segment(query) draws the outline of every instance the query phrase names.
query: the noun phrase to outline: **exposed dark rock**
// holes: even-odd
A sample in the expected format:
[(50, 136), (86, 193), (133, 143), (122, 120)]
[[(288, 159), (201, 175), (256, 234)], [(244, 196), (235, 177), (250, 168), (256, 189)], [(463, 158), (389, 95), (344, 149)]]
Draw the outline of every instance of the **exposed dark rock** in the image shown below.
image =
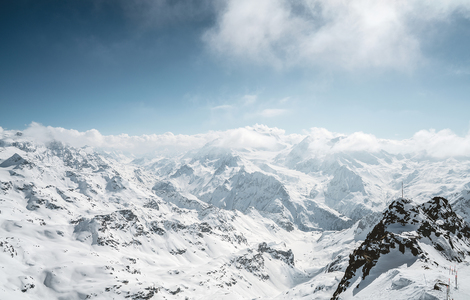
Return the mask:
[(294, 266), (294, 255), (291, 249), (287, 251), (278, 250), (270, 247), (268, 247), (266, 242), (264, 242), (259, 244), (258, 248), (258, 252), (263, 253), (269, 253), (272, 257), (276, 259), (281, 260), (287, 264), (292, 267)]
[(179, 222), (166, 220), (163, 222), (165, 229), (170, 230), (174, 230), (172, 231), (178, 232), (178, 231), (186, 229), (188, 227), (183, 224)]
[(178, 287), (175, 291), (169, 291), (170, 294), (175, 295), (183, 291)]
[(210, 233), (212, 230), (211, 226), (206, 222), (204, 222), (199, 224), (199, 229), (201, 232)]
[(157, 202), (154, 200), (150, 200), (142, 206), (145, 208), (148, 208), (156, 210), (159, 210), (159, 206)]
[(159, 227), (157, 221), (152, 221), (150, 224), (150, 229), (153, 233), (154, 232), (159, 235), (163, 235), (165, 234), (165, 230), (164, 229)]
[[(153, 296), (159, 292), (160, 288), (152, 287), (149, 287), (145, 288), (145, 291), (140, 291), (137, 293), (129, 295), (126, 295), (125, 298), (129, 298), (133, 300), (147, 300), (153, 298)], [(112, 289), (108, 288), (107, 289), (106, 291), (110, 291)]]
[(170, 250), (170, 253), (173, 255), (181, 255), (185, 253), (186, 253), (187, 250), (185, 249), (176, 249), (174, 250)]
[(269, 275), (264, 271), (264, 259), (261, 253), (254, 254), (252, 253), (248, 253), (244, 255), (236, 258), (231, 261), (232, 265), (233, 263), (237, 269), (244, 269), (263, 280), (264, 281), (269, 279)]
[[(125, 246), (136, 245), (141, 245), (141, 243), (138, 239), (140, 236), (148, 234), (138, 217), (130, 210), (120, 210), (110, 214), (102, 215), (97, 215), (90, 219), (81, 218), (70, 223), (75, 224), (74, 233), (78, 236), (82, 232), (91, 232), (92, 244), (97, 244), (103, 246), (110, 246), (117, 249), (119, 245)], [(116, 233), (120, 231), (127, 231), (131, 233), (131, 239), (127, 241), (123, 241), (118, 238)]]
[(421, 248), (418, 241), (429, 243), (444, 257), (450, 261), (462, 261), (469, 253), (453, 245), (457, 244), (470, 246), (470, 227), (463, 219), (456, 215), (446, 199), (440, 197), (436, 197), (424, 204), (418, 205), (407, 199), (399, 199), (391, 203), (387, 210), (383, 214), (383, 218), (373, 229), (362, 244), (350, 255), (349, 264), (332, 298), (337, 300), (340, 294), (348, 288), (360, 269), (362, 276), (362, 280), (367, 277), (380, 258), (397, 248), (403, 255), (407, 250), (418, 259), (429, 260), (426, 253)]
[(13, 246), (7, 241), (0, 241), (0, 246), (3, 252), (9, 253), (9, 254), (12, 258), (18, 255), (17, 252)]

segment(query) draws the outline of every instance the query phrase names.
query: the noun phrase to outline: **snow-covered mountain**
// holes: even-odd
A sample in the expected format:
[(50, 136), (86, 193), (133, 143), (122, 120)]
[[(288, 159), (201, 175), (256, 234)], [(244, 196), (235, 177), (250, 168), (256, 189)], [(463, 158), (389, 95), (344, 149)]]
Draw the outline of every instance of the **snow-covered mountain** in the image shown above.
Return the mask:
[[(254, 299), (315, 299), (376, 297), (379, 289), (394, 291), (381, 298), (416, 299), (417, 295), (431, 299), (443, 294), (449, 265), (457, 266), (464, 281), (468, 272), (468, 230), (470, 190), (470, 158), (438, 158), (421, 153), (393, 154), (385, 151), (337, 150), (342, 137), (334, 137), (320, 143), (315, 135), (289, 139), (266, 129), (257, 131), (257, 142), (228, 143), (218, 138), (192, 149), (135, 154), (90, 147), (74, 147), (56, 140), (38, 141), (20, 132), (0, 131), (0, 266), (0, 293), (6, 299), (20, 298), (29, 299)], [(469, 297), (470, 291), (463, 286), (454, 291), (455, 299)], [(428, 270), (423, 280), (412, 277), (422, 269)], [(407, 200), (401, 199), (402, 182)]]
[[(433, 291), (427, 291), (416, 287), (416, 279), (405, 275), (401, 275), (399, 268), (405, 265), (409, 267), (419, 265), (423, 267), (422, 274), (429, 273), (428, 278), (436, 277), (435, 272), (427, 272), (423, 270), (445, 268), (450, 264), (463, 262), (470, 253), (470, 225), (454, 213), (446, 198), (436, 197), (431, 200), (420, 205), (416, 204), (409, 200), (401, 198), (390, 204), (383, 214), (383, 218), (370, 232), (365, 240), (350, 256), (348, 266), (343, 277), (332, 298), (337, 300), (342, 294), (346, 294), (344, 298), (360, 297), (362, 293), (368, 296), (375, 292), (374, 282), (379, 281), (388, 275), (390, 280), (398, 276), (398, 280), (389, 292), (399, 297), (405, 294), (410, 298), (439, 299), (439, 291), (444, 285), (445, 281), (436, 279), (437, 288)], [(405, 274), (410, 271), (406, 269)]]

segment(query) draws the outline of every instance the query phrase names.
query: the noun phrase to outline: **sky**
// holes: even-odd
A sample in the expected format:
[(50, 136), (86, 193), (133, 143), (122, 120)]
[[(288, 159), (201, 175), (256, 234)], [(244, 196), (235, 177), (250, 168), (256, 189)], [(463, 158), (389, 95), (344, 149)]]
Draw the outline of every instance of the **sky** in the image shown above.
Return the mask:
[(32, 128), (35, 124), (84, 132), (96, 129), (100, 134), (136, 136), (167, 133), (190, 135), (263, 124), (271, 128), (281, 128), (289, 134), (306, 132), (312, 128), (325, 128), (332, 132), (351, 134), (362, 132), (381, 138), (400, 140), (415, 137), (417, 132), (448, 132), (464, 138), (470, 132), (470, 1), (389, 0), (385, 1), (359, 0), (197, 0), (81, 0), (17, 0), (0, 2), (0, 127), (6, 130)]

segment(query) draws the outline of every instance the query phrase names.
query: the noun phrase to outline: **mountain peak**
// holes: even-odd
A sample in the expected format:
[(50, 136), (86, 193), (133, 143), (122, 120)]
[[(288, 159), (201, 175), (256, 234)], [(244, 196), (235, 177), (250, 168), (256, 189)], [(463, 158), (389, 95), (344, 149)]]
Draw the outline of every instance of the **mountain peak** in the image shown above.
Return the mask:
[(20, 168), (24, 165), (28, 165), (31, 163), (29, 162), (21, 156), (19, 154), (15, 153), (9, 158), (4, 161), (0, 164), (0, 167), (5, 168), (13, 166), (15, 166), (15, 168)]

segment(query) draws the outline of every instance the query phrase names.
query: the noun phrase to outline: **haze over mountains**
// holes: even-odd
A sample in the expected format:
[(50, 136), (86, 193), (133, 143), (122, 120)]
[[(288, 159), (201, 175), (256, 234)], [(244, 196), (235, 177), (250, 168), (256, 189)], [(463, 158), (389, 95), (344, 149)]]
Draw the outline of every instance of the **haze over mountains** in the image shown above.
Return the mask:
[[(103, 136), (97, 131), (81, 132), (33, 124), (23, 131), (0, 130), (0, 228), (1, 292), (9, 298), (48, 299), (210, 299), (329, 299), (333, 297), (363, 299), (381, 297), (385, 299), (438, 299), (444, 296), (450, 265), (455, 265), (462, 282), (469, 276), (470, 167), (470, 138), (458, 136), (448, 131), (421, 131), (406, 141), (385, 140), (363, 133), (343, 135), (316, 128), (302, 134), (287, 134), (282, 130), (261, 125), (198, 135)], [(452, 290), (454, 299), (464, 299), (470, 295), (470, 289), (464, 286)], [(401, 199), (403, 183), (406, 199)]]

